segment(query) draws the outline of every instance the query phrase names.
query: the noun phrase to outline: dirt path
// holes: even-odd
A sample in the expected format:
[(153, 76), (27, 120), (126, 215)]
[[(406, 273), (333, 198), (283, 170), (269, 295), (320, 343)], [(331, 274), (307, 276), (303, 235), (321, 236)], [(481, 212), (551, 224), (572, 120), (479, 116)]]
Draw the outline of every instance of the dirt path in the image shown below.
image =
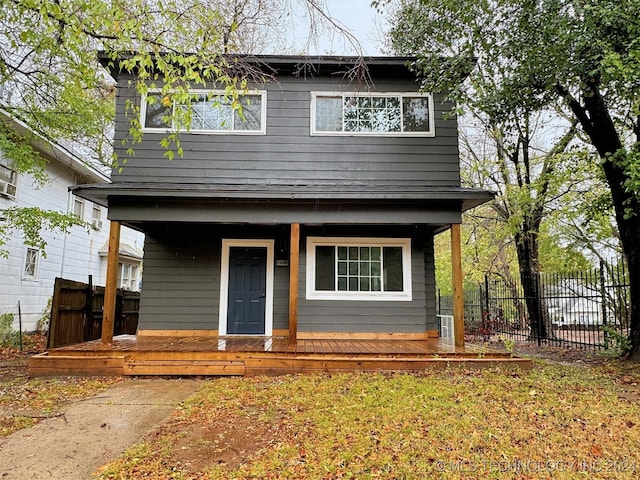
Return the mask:
[(186, 380), (150, 379), (126, 379), (99, 395), (67, 406), (59, 416), (42, 421), (31, 428), (18, 431), (0, 441), (0, 478), (13, 480), (24, 479), (88, 480), (98, 467), (117, 456), (168, 418), (175, 406), (195, 392), (201, 386), (201, 381), (193, 379)]

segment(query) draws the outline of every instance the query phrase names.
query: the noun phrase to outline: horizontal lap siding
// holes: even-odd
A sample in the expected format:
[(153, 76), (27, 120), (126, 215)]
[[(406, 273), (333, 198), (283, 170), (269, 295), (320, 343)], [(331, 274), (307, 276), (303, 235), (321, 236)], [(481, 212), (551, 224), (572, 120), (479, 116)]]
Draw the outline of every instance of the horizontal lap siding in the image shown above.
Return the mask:
[[(149, 330), (217, 330), (219, 326), (220, 271), (221, 267), (220, 258), (223, 238), (256, 238), (275, 239), (277, 243), (282, 230), (266, 229), (261, 236), (259, 229), (249, 227), (245, 229), (189, 225), (183, 224), (170, 227), (151, 227), (146, 238), (144, 260), (144, 276), (141, 293), (139, 328)], [(274, 267), (274, 329), (288, 329), (288, 294), (289, 272), (287, 267)]]
[[(419, 235), (413, 235), (412, 242), (411, 268), (412, 272), (412, 301), (368, 301), (330, 300), (306, 300), (306, 236), (301, 239), (300, 268), (300, 295), (298, 317), (298, 330), (302, 332), (409, 333), (420, 333), (435, 329), (435, 301), (433, 263), (433, 254), (431, 234), (424, 232)], [(341, 234), (336, 230), (325, 236), (372, 236), (369, 231), (353, 231), (343, 230)], [(397, 230), (397, 236), (392, 229), (382, 233), (389, 237), (406, 237), (406, 231)], [(308, 235), (317, 235), (312, 230)]]
[(193, 241), (188, 241), (176, 231), (164, 235), (148, 234), (145, 241), (144, 267), (143, 282), (141, 291), (139, 325), (140, 329), (157, 329), (164, 330), (183, 329), (190, 330), (195, 329), (214, 330), (218, 328), (219, 295), (220, 243), (212, 238), (193, 237)]
[[(305, 80), (291, 77), (281, 79), (280, 84), (268, 85), (267, 116), (267, 135), (181, 134), (181, 140), (184, 156), (168, 161), (159, 142), (166, 135), (159, 133), (145, 133), (142, 142), (134, 145), (135, 156), (127, 159), (126, 146), (121, 143), (130, 128), (125, 116), (124, 103), (127, 99), (139, 103), (135, 90), (127, 87), (127, 78), (120, 79), (115, 145), (122, 162), (126, 159), (126, 164), (120, 173), (114, 171), (113, 182), (174, 182), (200, 184), (212, 183), (329, 185), (344, 182), (398, 185), (459, 186), (459, 176), (456, 120), (443, 117), (450, 110), (451, 104), (441, 104), (442, 96), (435, 96), (436, 137), (310, 136), (310, 107), (311, 91), (340, 91), (339, 79), (320, 78)], [(416, 90), (415, 83), (391, 83), (387, 81), (376, 83), (375, 90), (384, 92)]]

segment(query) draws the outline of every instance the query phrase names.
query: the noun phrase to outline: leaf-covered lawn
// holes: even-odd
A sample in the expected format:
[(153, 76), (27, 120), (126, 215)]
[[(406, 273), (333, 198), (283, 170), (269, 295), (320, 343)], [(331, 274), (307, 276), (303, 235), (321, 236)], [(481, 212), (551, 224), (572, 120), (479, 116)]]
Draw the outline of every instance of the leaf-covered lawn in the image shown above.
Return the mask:
[(478, 372), (449, 371), (418, 374), (355, 374), (215, 379), (205, 385), (200, 392), (182, 405), (171, 421), (146, 440), (101, 470), (101, 479), (248, 479), (334, 479), (512, 478), (637, 478), (640, 474), (640, 407), (634, 392), (639, 377), (611, 370), (539, 364), (531, 372), (490, 370)]
[(0, 377), (0, 438), (21, 429), (30, 427), (42, 419), (58, 415), (64, 405), (77, 400), (95, 395), (109, 387), (120, 379), (103, 377), (63, 377), (26, 379), (26, 366), (20, 366), (21, 372), (17, 374)]

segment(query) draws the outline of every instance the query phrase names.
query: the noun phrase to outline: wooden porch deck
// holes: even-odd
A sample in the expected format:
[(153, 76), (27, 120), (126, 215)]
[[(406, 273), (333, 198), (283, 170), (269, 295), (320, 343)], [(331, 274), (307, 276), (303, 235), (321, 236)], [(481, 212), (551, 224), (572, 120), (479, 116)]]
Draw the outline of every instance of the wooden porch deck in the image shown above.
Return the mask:
[(124, 335), (114, 338), (113, 343), (105, 345), (99, 340), (52, 349), (42, 354), (33, 356), (30, 361), (30, 376), (70, 375), (170, 375), (174, 376), (197, 375), (248, 375), (351, 371), (401, 370), (411, 371), (459, 365), (470, 368), (492, 367), (500, 364), (531, 368), (531, 361), (523, 358), (511, 357), (508, 353), (493, 351), (471, 345), (461, 348), (454, 347), (453, 341), (445, 339), (411, 340), (356, 340), (328, 339), (300, 340), (292, 344), (287, 337), (182, 337)]

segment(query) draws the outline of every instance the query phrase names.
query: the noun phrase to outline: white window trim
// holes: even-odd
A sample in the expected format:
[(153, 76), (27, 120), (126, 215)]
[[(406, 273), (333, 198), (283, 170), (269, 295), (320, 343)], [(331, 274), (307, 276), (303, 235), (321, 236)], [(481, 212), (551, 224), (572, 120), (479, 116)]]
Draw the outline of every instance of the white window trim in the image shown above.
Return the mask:
[[(320, 91), (315, 91), (311, 93), (311, 103), (310, 110), (311, 114), (310, 125), (310, 136), (365, 136), (388, 137), (396, 137), (400, 136), (407, 137), (435, 137), (434, 106), (432, 93), (410, 92), (342, 92)], [(425, 97), (429, 98), (429, 122), (430, 130), (427, 132), (371, 132), (335, 131), (320, 131), (316, 130), (316, 98), (325, 96), (340, 97), (350, 96), (363, 97)]]
[[(411, 238), (384, 238), (328, 237), (307, 237), (306, 248), (306, 298), (312, 300), (354, 300), (377, 301), (412, 301), (411, 249)], [(404, 291), (400, 292), (353, 292), (315, 291), (315, 246), (335, 246), (337, 245), (343, 246), (393, 246), (402, 248), (403, 276)]]
[(265, 331), (264, 335), (256, 335), (270, 337), (273, 333), (273, 306), (274, 284), (274, 249), (275, 241), (264, 239), (222, 239), (222, 246), (220, 288), (220, 300), (218, 330), (220, 336), (227, 336), (228, 312), (229, 258), (231, 247), (267, 247), (265, 315)]
[[(261, 130), (213, 130), (187, 129), (182, 130), (181, 133), (199, 135), (203, 134), (208, 135), (266, 135), (267, 107), (267, 90), (250, 90), (239, 96), (246, 95), (261, 95)], [(176, 127), (166, 128), (161, 128), (145, 127), (146, 119), (146, 109), (147, 105), (146, 94), (141, 97), (140, 119), (143, 133), (167, 133), (176, 131)], [(196, 95), (200, 94), (225, 95), (225, 90), (207, 89), (190, 89), (187, 93)], [(160, 93), (162, 89), (149, 89), (148, 94)]]
[[(72, 213), (79, 216), (81, 220), (85, 221), (84, 220), (84, 219), (86, 212), (86, 204), (85, 200), (81, 198), (74, 195), (71, 197), (73, 198), (72, 207)], [(81, 205), (80, 210), (80, 215), (76, 213), (76, 204)]]
[[(10, 171), (11, 181), (0, 180), (0, 196), (7, 198), (11, 200), (15, 200), (17, 196), (17, 192), (18, 188), (17, 186), (19, 177), (17, 170), (8, 165), (1, 161), (3, 157), (0, 157), (0, 165)], [(14, 193), (8, 193), (11, 189)]]
[(102, 215), (102, 208), (99, 206), (94, 204), (92, 210), (92, 218), (91, 222), (92, 226), (95, 230), (101, 230), (103, 226)]
[[(40, 249), (28, 246), (27, 245), (23, 259), (22, 268), (22, 280), (24, 281), (35, 282), (39, 281), (39, 277), (41, 260), (41, 253)], [(31, 250), (35, 251), (37, 255), (34, 267), (34, 275), (27, 275), (26, 270), (26, 265), (28, 253)]]

